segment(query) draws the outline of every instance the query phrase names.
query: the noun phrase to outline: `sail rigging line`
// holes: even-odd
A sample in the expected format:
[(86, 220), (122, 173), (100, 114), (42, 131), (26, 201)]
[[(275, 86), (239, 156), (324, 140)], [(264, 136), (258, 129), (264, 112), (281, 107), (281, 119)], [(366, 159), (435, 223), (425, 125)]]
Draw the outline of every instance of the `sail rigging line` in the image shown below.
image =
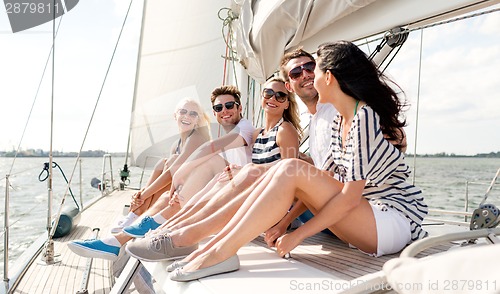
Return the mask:
[[(134, 84), (134, 89), (132, 101), (132, 106), (131, 113), (135, 113), (135, 109), (136, 101), (139, 76), (137, 73), (140, 69), (141, 65), (142, 46), (140, 45), (143, 43), (145, 18), (147, 2), (147, 0), (143, 1), (143, 6), (141, 22), (141, 30), (139, 39), (137, 56), (136, 65), (136, 74)], [(123, 171), (123, 176), (128, 175), (125, 173), (129, 171), (128, 166), (128, 161), (130, 153), (131, 145), (131, 136), (132, 130), (134, 123), (134, 117), (132, 114), (130, 117), (128, 138), (127, 139), (127, 144), (124, 168), (120, 173), (120, 177)], [(127, 180), (121, 177), (123, 183)], [(147, 161), (145, 159), (145, 164)], [(142, 177), (141, 180), (142, 183)]]
[[(49, 174), (49, 167), (48, 163), (45, 163), (43, 168), (38, 177), (39, 181), (42, 182), (44, 181), (48, 178)], [(68, 180), (64, 172), (60, 166), (55, 162), (51, 162), (53, 163), (52, 169), (56, 167), (58, 168), (67, 184), (68, 184)], [(80, 209), (80, 207), (76, 200), (72, 191), (71, 187), (70, 186), (69, 191), (75, 203), (75, 204), (79, 211)], [(41, 176), (44, 174), (45, 171), (46, 176), (44, 177)]]
[(393, 53), (390, 59), (387, 63), (383, 68), (382, 70), (381, 68), (381, 72), (385, 72), (385, 71), (397, 55), (401, 49), (402, 47), (402, 45), (398, 46), (397, 50)]
[[(9, 223), (8, 228), (12, 227), (22, 220), (26, 220), (26, 215), (31, 215), (31, 211), (32, 212), (38, 209), (38, 208), (44, 203), (40, 202), (39, 203), (35, 205), (31, 208), (25, 212), (22, 213), (22, 214), (17, 220), (11, 221), (13, 219), (9, 218)], [(0, 238), (4, 232), (2, 232), (1, 234), (0, 232)]]
[[(223, 72), (223, 81), (222, 85), (227, 85), (225, 84), (229, 81), (228, 68), (229, 61), (233, 70), (233, 77), (236, 88), (239, 89), (238, 80), (236, 72), (236, 68), (235, 61), (236, 61), (235, 52), (232, 47), (233, 37), (234, 34), (232, 29), (232, 25), (233, 21), (237, 19), (233, 13), (232, 9), (225, 7), (218, 10), (218, 18), (223, 21), (223, 24), (221, 30), (222, 37), (226, 45), (225, 56), (223, 56), (224, 61)], [(221, 154), (227, 164), (226, 165), (226, 170), (229, 176), (232, 188), (235, 189), (235, 185), (233, 179), (232, 170), (231, 172), (230, 164), (227, 158), (224, 148), (222, 148)], [(221, 11), (227, 11), (227, 15), (225, 18), (221, 17)], [(218, 130), (218, 137), (221, 137), (221, 126), (219, 123)], [(227, 33), (225, 32), (225, 28), (227, 28)]]
[(419, 56), (419, 67), (418, 71), (417, 88), (417, 97), (416, 108), (415, 129), (414, 142), (413, 167), (412, 184), (414, 185), (415, 184), (416, 176), (416, 163), (417, 145), (418, 133), (419, 111), (420, 92), (421, 86), (421, 77), (422, 63), (423, 41), (423, 29), (421, 29), (420, 47)]
[[(488, 14), (498, 12), (500, 11), (500, 8), (496, 8), (485, 11), (471, 14), (470, 14), (463, 16), (454, 18), (444, 21), (438, 22), (409, 29), (407, 28), (400, 32), (395, 32), (391, 33), (391, 36), (396, 36), (402, 34), (409, 33), (415, 31), (429, 28), (455, 22)], [(368, 40), (362, 43), (357, 43), (358, 46), (367, 45), (370, 43), (382, 40), (387, 37), (386, 36), (385, 34), (384, 36), (372, 39), (368, 41)], [(410, 25), (412, 24), (406, 24), (408, 25), (406, 26)]]
[(486, 201), (494, 186), (497, 180), (500, 175), (500, 168), (499, 168), (496, 173), (491, 182), (490, 183), (489, 187), (488, 187), (483, 199), (479, 205), (480, 206), (484, 204), (485, 204)]
[[(218, 18), (223, 22), (221, 30), (222, 37), (224, 41), (226, 46), (226, 50), (224, 58), (224, 68), (223, 85), (225, 85), (229, 79), (228, 72), (228, 61), (230, 61), (232, 66), (233, 72), (233, 76), (235, 85), (239, 90), (238, 80), (237, 76), (236, 71), (235, 61), (237, 61), (236, 52), (232, 46), (234, 39), (234, 32), (232, 28), (232, 23), (238, 19), (230, 8), (224, 7), (218, 10)], [(224, 11), (228, 12), (226, 17), (222, 17), (221, 14)]]
[[(223, 39), (225, 43), (227, 48), (228, 48), (235, 53), (237, 51), (233, 50), (232, 43), (233, 39), (232, 36), (232, 25), (233, 21), (238, 19), (238, 16), (233, 13), (232, 9), (226, 7), (222, 7), (224, 8), (219, 9), (218, 14), (219, 19), (223, 21), (222, 32)], [(227, 35), (225, 33), (225, 28), (228, 27), (228, 31), (231, 32), (231, 36), (229, 34), (227, 39), (223, 36)], [(221, 17), (221, 12), (224, 12), (222, 11), (227, 11), (227, 16), (225, 17)]]
[(57, 227), (58, 219), (55, 222), (55, 226), (52, 226), (52, 210), (53, 192), (52, 188), (53, 172), (52, 168), (53, 156), (53, 137), (54, 115), (54, 103), (55, 81), (55, 47), (56, 37), (55, 33), (56, 5), (56, 0), (53, 0), (52, 3), (53, 12), (52, 19), (52, 66), (51, 89), (51, 94), (50, 107), (51, 111), (50, 116), (50, 128), (49, 151), (49, 164), (47, 188), (48, 192), (47, 219), (47, 240), (45, 244), (43, 253), (41, 258), (48, 264), (52, 264), (56, 262), (54, 258), (54, 244), (52, 239), (53, 235), (52, 231), (56, 232), (55, 231), (54, 227)]
[[(64, 204), (67, 195), (79, 160), (87, 137), (97, 109), (97, 107), (99, 104), (104, 87), (106, 83), (107, 78), (116, 53), (118, 45), (121, 39), (122, 34), (127, 20), (129, 15), (133, 0), (131, 0), (121, 27), (114, 49), (103, 80), (102, 84), (93, 110), (81, 145), (79, 150), (67, 185), (66, 190), (61, 200), (57, 215), (54, 221), (54, 225), (49, 235), (49, 239), (53, 237), (56, 231), (57, 226), (62, 212), (62, 208)], [(53, 163), (50, 161), (50, 166)]]
[[(53, 46), (51, 46), (40, 80), (28, 115), (22, 134), (12, 161), (10, 169), (8, 174), (11, 175), (15, 164), (15, 162), (20, 151), (22, 142), (23, 142), (26, 131), (28, 126), (37, 100), (47, 69), (53, 50)], [(64, 15), (61, 15), (60, 18), (58, 26), (56, 32), (56, 37), (57, 35)]]

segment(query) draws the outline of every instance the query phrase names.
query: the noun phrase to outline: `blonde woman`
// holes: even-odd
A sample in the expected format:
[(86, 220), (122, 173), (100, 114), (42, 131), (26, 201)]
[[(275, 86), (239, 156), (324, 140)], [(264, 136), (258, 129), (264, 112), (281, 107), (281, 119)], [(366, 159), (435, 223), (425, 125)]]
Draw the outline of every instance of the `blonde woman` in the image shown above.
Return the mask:
[(209, 118), (198, 101), (190, 98), (183, 98), (176, 106), (174, 113), (174, 118), (177, 124), (180, 138), (172, 145), (170, 152), (170, 157), (160, 160), (156, 165), (153, 172), (144, 188), (133, 195), (129, 214), (123, 219), (118, 222), (117, 226), (113, 227), (111, 232), (115, 234), (101, 240), (85, 241), (75, 241), (67, 245), (76, 253), (88, 250), (98, 250), (102, 248), (117, 246), (125, 243), (133, 238), (123, 232), (122, 229), (132, 224), (139, 216), (144, 215), (143, 222), (147, 221), (149, 226), (153, 229), (157, 228), (164, 220), (154, 220), (152, 216), (156, 215), (161, 210), (168, 205), (169, 194), (164, 192), (170, 191), (173, 175), (176, 171), (196, 149), (204, 143), (210, 140), (209, 123)]

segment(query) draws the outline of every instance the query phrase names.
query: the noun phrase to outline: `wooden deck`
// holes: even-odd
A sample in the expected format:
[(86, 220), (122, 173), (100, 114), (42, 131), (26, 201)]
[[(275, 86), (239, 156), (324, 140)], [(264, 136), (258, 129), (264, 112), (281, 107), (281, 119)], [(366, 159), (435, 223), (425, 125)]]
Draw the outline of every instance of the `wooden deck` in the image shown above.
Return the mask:
[[(83, 212), (79, 225), (67, 236), (60, 238), (54, 239), (54, 250), (56, 254), (61, 254), (55, 258), (61, 262), (50, 265), (46, 265), (39, 256), (33, 263), (12, 293), (34, 294), (39, 293), (77, 293), (81, 288), (84, 273), (87, 265), (88, 259), (79, 256), (70, 251), (66, 245), (71, 240), (92, 238), (94, 234), (93, 229), (100, 228), (99, 237), (108, 235), (111, 227), (121, 212), (124, 204), (130, 197), (131, 191), (117, 191), (105, 197), (88, 208)], [(90, 275), (87, 288), (89, 293), (108, 293), (110, 292), (115, 280), (112, 274), (112, 262), (100, 259), (93, 259)]]
[[(144, 265), (156, 280), (155, 285), (156, 293), (232, 293), (237, 291), (238, 294), (253, 293), (338, 293), (362, 282), (366, 281), (366, 276), (380, 271), (384, 263), (388, 260), (399, 256), (399, 253), (378, 258), (367, 255), (349, 247), (338, 239), (326, 234), (321, 233), (308, 239), (292, 251), (292, 259), (279, 258), (277, 254), (266, 246), (262, 236), (257, 238), (249, 244), (238, 251), (240, 262), (240, 271), (205, 278), (200, 280), (187, 283), (179, 283), (171, 281), (164, 268), (171, 262), (159, 262), (155, 263), (143, 262)], [(446, 244), (424, 251), (419, 257), (446, 250), (453, 244)]]
[[(169, 262), (153, 263), (143, 263), (154, 278), (154, 286), (157, 293), (173, 293), (177, 292), (190, 293), (208, 292), (212, 293), (229, 292), (234, 293), (236, 288), (240, 294), (260, 292), (269, 293), (270, 288), (281, 293), (298, 293), (291, 283), (321, 283), (327, 280), (337, 283), (345, 283), (379, 271), (387, 260), (398, 256), (398, 254), (390, 255), (377, 258), (369, 256), (349, 247), (339, 240), (324, 233), (320, 233), (306, 240), (292, 252), (292, 259), (286, 260), (281, 258), (265, 245), (262, 237), (257, 238), (238, 252), (241, 262), (241, 269), (237, 272), (206, 278), (194, 283), (177, 283), (169, 280), (165, 267)], [(124, 204), (128, 202), (133, 191), (116, 191), (85, 210), (79, 225), (70, 235), (55, 240), (55, 252), (60, 254), (62, 262), (47, 266), (41, 262), (39, 257), (28, 270), (13, 293), (76, 293), (80, 290), (88, 260), (73, 253), (67, 248), (66, 243), (71, 240), (92, 238), (94, 228), (100, 228), (99, 238), (109, 235), (110, 228), (122, 212)], [(112, 262), (94, 258), (88, 285), (88, 293), (110, 293), (115, 281)], [(452, 243), (423, 251), (420, 257), (449, 249)], [(126, 293), (138, 293), (133, 289)], [(136, 260), (131, 259), (130, 263)]]

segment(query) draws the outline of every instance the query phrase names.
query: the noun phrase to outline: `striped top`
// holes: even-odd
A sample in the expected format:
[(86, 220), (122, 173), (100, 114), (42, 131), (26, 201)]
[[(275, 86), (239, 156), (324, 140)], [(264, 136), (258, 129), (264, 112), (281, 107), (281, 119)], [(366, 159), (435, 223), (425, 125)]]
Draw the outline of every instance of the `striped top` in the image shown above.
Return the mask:
[(260, 131), (255, 142), (253, 146), (252, 153), (252, 163), (259, 164), (269, 163), (281, 159), (280, 149), (276, 142), (277, 138), (277, 133), (280, 125), (283, 123), (284, 119), (282, 117), (278, 122), (267, 134), (263, 135), (264, 129)]
[(332, 128), (332, 139), (329, 154), (323, 166), (323, 170), (330, 170), (337, 174), (342, 182), (366, 180), (366, 185), (362, 195), (373, 204), (388, 206), (397, 210), (409, 219), (411, 227), (411, 233), (412, 241), (425, 237), (427, 233), (422, 229), (421, 224), (428, 211), (428, 207), (424, 202), (421, 190), (406, 181), (410, 174), (409, 166), (404, 162), (404, 154), (386, 139), (381, 132), (378, 114), (368, 105), (363, 105), (354, 117), (343, 148), (341, 146), (340, 114), (335, 118)]

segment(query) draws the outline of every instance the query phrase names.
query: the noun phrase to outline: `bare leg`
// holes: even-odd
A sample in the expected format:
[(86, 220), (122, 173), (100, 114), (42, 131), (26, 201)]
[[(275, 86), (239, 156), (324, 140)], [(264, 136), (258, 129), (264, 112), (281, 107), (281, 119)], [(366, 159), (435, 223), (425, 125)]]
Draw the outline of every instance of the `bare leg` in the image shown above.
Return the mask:
[[(189, 217), (194, 214), (207, 204), (207, 203), (218, 190), (226, 184), (224, 183), (218, 183), (218, 175), (216, 175), (204, 188), (193, 196), (180, 210), (180, 211), (170, 218), (161, 226), (161, 229), (166, 228), (170, 228), (174, 224)], [(164, 216), (162, 212), (162, 216)]]
[(212, 156), (210, 159), (196, 167), (196, 169), (191, 173), (182, 186), (182, 189), (178, 193), (181, 206), (184, 206), (189, 200), (194, 195), (205, 187), (214, 177), (216, 175), (225, 168), (226, 162), (219, 156)]
[[(131, 205), (130, 210), (137, 215), (141, 215), (145, 213), (151, 206), (153, 204), (159, 199), (164, 192), (170, 190), (171, 179), (163, 184), (164, 187), (161, 188), (155, 193), (150, 197), (146, 198), (141, 205)], [(154, 169), (145, 186), (146, 187), (150, 186), (167, 171), (176, 159), (178, 155), (173, 155), (168, 159), (162, 159), (156, 164)], [(141, 192), (145, 190), (142, 188)]]
[[(236, 211), (247, 197), (250, 192), (244, 191), (272, 166), (262, 164), (258, 165), (254, 164), (246, 164), (243, 168), (235, 177), (232, 184), (223, 186), (221, 187), (217, 185), (211, 190), (212, 194), (207, 204), (202, 207), (199, 211), (188, 218), (178, 219), (172, 222), (169, 227), (172, 231), (190, 225), (200, 222), (210, 219), (218, 220), (220, 214), (232, 217)], [(240, 198), (233, 202), (234, 208), (230, 208), (226, 206), (235, 198)], [(210, 222), (211, 224), (218, 228), (217, 231), (222, 228), (217, 224)], [(229, 220), (223, 220), (226, 218), (222, 218), (224, 226)], [(209, 235), (204, 234), (203, 238)]]
[(134, 238), (122, 232), (119, 233), (114, 235), (113, 235), (120, 243), (122, 246), (127, 242), (133, 239), (135, 239)]
[[(174, 246), (179, 247), (194, 245), (210, 235), (218, 233), (222, 229), (224, 228), (249, 196), (252, 190), (248, 189), (237, 195), (227, 203), (216, 213), (207, 215), (205, 219), (201, 219), (191, 224), (192, 217), (185, 222), (182, 222), (173, 228), (170, 234)], [(188, 259), (183, 260), (187, 261)]]
[[(287, 160), (281, 162), (270, 170), (231, 220), (216, 237), (199, 251), (203, 251), (183, 269), (187, 272), (214, 265), (236, 254), (237, 250), (256, 237), (262, 232), (276, 223), (284, 216), (291, 204), (295, 195), (314, 210), (319, 212), (315, 224), (309, 222), (289, 235), (293, 234), (307, 226), (308, 230), (312, 225), (327, 223), (330, 216), (326, 213), (322, 213), (322, 209), (329, 209), (333, 203), (332, 199), (341, 192), (343, 185), (331, 177), (325, 172), (320, 171), (308, 164), (297, 160)], [(359, 205), (355, 208), (343, 219), (330, 228), (337, 236), (367, 252), (375, 252), (377, 242), (375, 221), (370, 206), (366, 200), (362, 199)]]
[(131, 205), (131, 211), (135, 213), (137, 215), (153, 215), (161, 210), (164, 205), (163, 203), (159, 203), (157, 202), (162, 200), (162, 195), (169, 191), (170, 189), (170, 184), (169, 184), (163, 188), (156, 193), (152, 196), (145, 199), (143, 204), (139, 206), (135, 206)]
[(197, 213), (182, 221), (175, 223), (169, 227), (173, 232), (170, 233), (174, 246), (187, 246), (192, 245), (213, 234), (218, 232), (228, 223), (250, 194), (251, 192), (258, 184), (260, 175), (269, 169), (270, 165), (255, 165), (251, 164), (245, 166), (234, 179), (235, 183), (234, 189), (231, 185), (227, 185), (221, 190), (202, 208)]
[[(280, 162), (275, 166), (273, 167), (250, 187), (241, 194), (245, 194), (245, 198), (244, 201), (234, 215), (220, 231), (202, 247), (201, 247), (185, 258), (184, 257), (183, 261), (191, 261), (196, 259), (200, 255), (202, 255), (209, 250), (216, 244), (225, 236), (230, 232), (237, 222), (241, 219), (244, 214), (245, 209), (251, 207), (256, 200), (263, 191), (264, 187), (268, 184), (273, 176), (272, 174), (276, 171), (281, 162)], [(221, 261), (226, 259), (226, 258), (222, 258)], [(285, 211), (282, 215), (283, 215), (287, 212)], [(277, 220), (273, 225), (278, 222)], [(230, 254), (227, 258), (231, 256)]]
[(218, 182), (218, 174), (211, 180), (204, 189), (193, 196), (180, 211), (161, 226), (161, 229), (166, 228), (173, 230), (195, 223), (211, 215), (250, 185), (256, 179), (268, 169), (272, 165), (263, 165), (247, 164), (242, 169), (235, 177), (230, 185), (226, 182)]

